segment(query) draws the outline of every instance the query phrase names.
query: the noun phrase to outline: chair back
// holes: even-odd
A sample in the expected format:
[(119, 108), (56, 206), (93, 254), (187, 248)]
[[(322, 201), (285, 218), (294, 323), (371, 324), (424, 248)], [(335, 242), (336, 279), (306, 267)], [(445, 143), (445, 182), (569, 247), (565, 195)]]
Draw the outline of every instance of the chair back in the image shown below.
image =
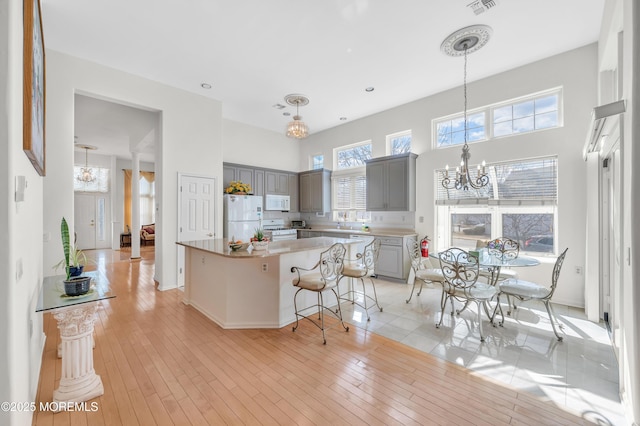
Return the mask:
[(550, 293), (548, 297), (550, 299), (555, 291), (560, 273), (568, 248), (566, 248), (556, 260), (552, 274), (552, 285), (551, 283)]
[(336, 243), (320, 255), (319, 270), (322, 276), (325, 281), (335, 281), (342, 272), (344, 265), (344, 258), (346, 253), (346, 249), (342, 243)]
[(447, 285), (450, 287), (447, 291), (452, 292), (458, 290), (462, 290), (466, 294), (475, 284), (479, 276), (479, 265), (478, 258), (459, 248), (452, 248), (440, 253), (439, 254), (440, 265)]
[(519, 253), (519, 244), (517, 241), (504, 237), (500, 237), (495, 239), (488, 242), (486, 246), (490, 255), (503, 261), (512, 260), (518, 257)]
[(422, 262), (420, 242), (413, 240), (409, 240), (406, 245), (410, 260), (412, 269), (416, 272), (422, 267)]
[(373, 273), (375, 269), (375, 265), (379, 254), (380, 246), (381, 245), (380, 240), (376, 238), (364, 247), (363, 253), (359, 254), (358, 255), (359, 260), (366, 269), (366, 275)]

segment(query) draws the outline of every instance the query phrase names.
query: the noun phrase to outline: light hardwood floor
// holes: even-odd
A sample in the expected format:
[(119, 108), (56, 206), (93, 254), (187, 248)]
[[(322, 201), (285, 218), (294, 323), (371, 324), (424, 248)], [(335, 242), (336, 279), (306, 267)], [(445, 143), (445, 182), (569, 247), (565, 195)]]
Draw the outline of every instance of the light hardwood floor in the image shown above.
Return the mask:
[[(590, 424), (585, 420), (531, 395), (483, 378), (464, 368), (354, 326), (347, 333), (337, 327), (327, 331), (327, 345), (323, 345), (319, 329), (304, 321), (294, 334), (289, 326), (276, 330), (223, 330), (198, 312), (181, 303), (181, 290), (158, 292), (154, 284), (153, 248), (142, 248), (143, 261), (130, 262), (126, 251), (99, 250), (94, 253), (97, 266), (109, 279), (117, 297), (99, 303), (94, 354), (95, 369), (102, 379), (106, 393), (97, 399), (97, 412), (35, 412), (33, 425), (83, 425), (298, 424), (399, 424), (548, 425)], [(55, 356), (59, 339), (55, 318), (44, 313), (44, 327), (47, 337), (36, 404), (50, 401), (60, 378), (61, 361)]]

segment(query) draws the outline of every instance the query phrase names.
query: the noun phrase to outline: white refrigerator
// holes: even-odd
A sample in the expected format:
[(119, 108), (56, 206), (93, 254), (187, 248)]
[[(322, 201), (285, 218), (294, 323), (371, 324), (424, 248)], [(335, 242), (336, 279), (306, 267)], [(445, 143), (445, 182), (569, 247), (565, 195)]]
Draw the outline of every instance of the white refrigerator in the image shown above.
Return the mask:
[(228, 239), (235, 238), (236, 241), (241, 240), (248, 243), (250, 239), (254, 234), (256, 229), (261, 227), (262, 218), (263, 200), (261, 196), (224, 194), (224, 221), (223, 236)]

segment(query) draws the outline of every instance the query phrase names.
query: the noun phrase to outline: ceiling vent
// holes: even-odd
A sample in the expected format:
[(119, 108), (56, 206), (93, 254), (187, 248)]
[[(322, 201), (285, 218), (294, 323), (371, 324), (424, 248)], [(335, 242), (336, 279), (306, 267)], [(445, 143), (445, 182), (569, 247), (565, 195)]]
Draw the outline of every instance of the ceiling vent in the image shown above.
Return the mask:
[(498, 0), (474, 0), (466, 6), (471, 9), (475, 15), (479, 15), (485, 12), (494, 7), (498, 5)]
[(626, 111), (625, 100), (620, 100), (615, 102), (595, 107), (592, 112), (591, 122), (587, 135), (583, 151), (583, 157), (586, 162), (587, 154), (592, 152), (599, 151), (602, 147), (603, 140), (609, 133), (617, 121), (618, 115)]

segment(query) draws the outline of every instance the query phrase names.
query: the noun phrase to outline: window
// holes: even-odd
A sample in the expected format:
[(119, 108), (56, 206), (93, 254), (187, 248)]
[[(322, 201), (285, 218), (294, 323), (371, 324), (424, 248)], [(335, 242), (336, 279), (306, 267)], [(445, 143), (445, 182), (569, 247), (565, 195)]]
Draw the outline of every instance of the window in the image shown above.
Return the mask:
[(149, 182), (145, 177), (141, 177), (139, 182), (140, 194), (140, 218), (141, 224), (148, 224), (155, 223), (155, 211), (154, 207), (155, 201), (155, 182)]
[[(447, 119), (441, 120), (436, 123), (437, 147), (444, 147), (464, 144), (465, 138), (464, 118), (463, 113)], [(485, 130), (485, 111), (467, 114), (467, 142), (474, 142), (486, 139)]]
[(497, 137), (543, 129), (558, 127), (559, 123), (559, 92), (551, 94), (547, 94), (518, 102), (492, 108), (493, 124), (493, 136)]
[(324, 158), (322, 154), (316, 154), (318, 155), (313, 155), (311, 159), (311, 169), (315, 170), (316, 169), (322, 169), (324, 166)]
[(400, 132), (386, 136), (387, 144), (387, 154), (392, 155), (407, 153), (411, 151), (411, 144), (412, 134), (410, 129), (406, 131)]
[(109, 192), (109, 168), (101, 168), (93, 167), (92, 171), (96, 179), (92, 182), (83, 182), (78, 180), (77, 177), (82, 175), (82, 169), (85, 166), (74, 166), (74, 191), (87, 192)]
[(365, 161), (372, 158), (372, 145), (370, 141), (342, 147), (334, 149), (335, 170), (345, 169), (354, 167), (365, 166)]
[(438, 246), (445, 247), (453, 246), (475, 250), (477, 243), (503, 236), (519, 241), (521, 252), (541, 255), (558, 253), (555, 243), (557, 212), (557, 157), (548, 157), (487, 165), (490, 183), (482, 189), (465, 191), (444, 189), (441, 183), (444, 175), (443, 170), (436, 171), (436, 193), (437, 217), (439, 233)]
[[(561, 105), (562, 101), (562, 88), (555, 88), (549, 90), (500, 103), (487, 106), (468, 112), (467, 121), (467, 142), (475, 142), (522, 133), (559, 127), (562, 123)], [(436, 148), (441, 148), (464, 144), (464, 120), (463, 113), (453, 115), (433, 120), (434, 138)], [(490, 116), (490, 125), (487, 124), (487, 116)]]
[(341, 147), (334, 149), (334, 162), (336, 166), (332, 174), (332, 207), (334, 211), (333, 216), (334, 220), (345, 221), (366, 221), (370, 220), (370, 214), (365, 211), (366, 207), (366, 174), (365, 161), (372, 158), (372, 146), (370, 141), (367, 142)]

